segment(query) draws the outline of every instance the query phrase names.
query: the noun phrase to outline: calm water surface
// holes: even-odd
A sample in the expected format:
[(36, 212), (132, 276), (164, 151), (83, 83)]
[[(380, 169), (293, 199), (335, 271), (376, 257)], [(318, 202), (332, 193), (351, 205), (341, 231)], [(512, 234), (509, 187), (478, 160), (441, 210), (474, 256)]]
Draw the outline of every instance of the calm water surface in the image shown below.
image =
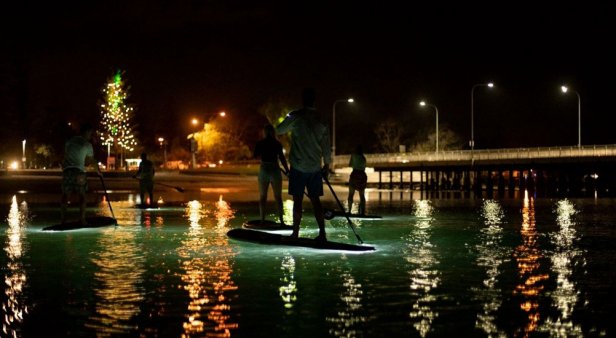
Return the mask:
[[(27, 193), (0, 202), (3, 221), (0, 229), (2, 292), (2, 336), (28, 336), (257, 337), (428, 337), (616, 336), (614, 328), (616, 239), (616, 199), (536, 199), (531, 196), (508, 199), (419, 198), (383, 199), (370, 195), (368, 213), (384, 215), (382, 220), (354, 220), (359, 235), (366, 243), (377, 246), (377, 252), (359, 254), (251, 244), (228, 239), (225, 232), (258, 215), (257, 203), (227, 202), (223, 197), (175, 204), (151, 211), (135, 209), (130, 198), (112, 204), (120, 226), (53, 233), (40, 230), (58, 221), (58, 211), (53, 204), (29, 203)], [(357, 243), (345, 219), (334, 219), (328, 223), (329, 240)], [(308, 204), (301, 236), (315, 236), (317, 230)], [(87, 212), (109, 215), (108, 204), (101, 202)], [(284, 202), (290, 223), (291, 201)]]

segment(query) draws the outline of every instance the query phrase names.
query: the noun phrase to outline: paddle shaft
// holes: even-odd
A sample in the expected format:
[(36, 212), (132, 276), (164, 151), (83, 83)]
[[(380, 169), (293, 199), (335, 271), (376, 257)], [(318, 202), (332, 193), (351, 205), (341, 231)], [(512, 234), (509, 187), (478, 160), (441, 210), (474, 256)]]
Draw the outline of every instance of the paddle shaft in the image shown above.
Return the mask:
[[(107, 192), (102, 174), (99, 171), (99, 178), (100, 178), (106, 200), (113, 218), (116, 219), (110, 202)], [(116, 226), (117, 224), (117, 219), (116, 221)]]
[(337, 203), (348, 222), (348, 223), (359, 242), (361, 244), (363, 244), (363, 242), (359, 235), (357, 233), (354, 225), (350, 219), (343, 206), (332, 187), (326, 175), (323, 175), (323, 179), (326, 183), (333, 195)]

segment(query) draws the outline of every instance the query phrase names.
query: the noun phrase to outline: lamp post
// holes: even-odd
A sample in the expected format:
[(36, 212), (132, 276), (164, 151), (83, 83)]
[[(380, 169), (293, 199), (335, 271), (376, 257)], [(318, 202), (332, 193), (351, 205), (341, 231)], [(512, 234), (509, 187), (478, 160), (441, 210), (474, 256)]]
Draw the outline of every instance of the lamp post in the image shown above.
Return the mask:
[(167, 169), (166, 163), (167, 165), (166, 148), (166, 143), (164, 138), (163, 137), (159, 137), (158, 140), (160, 145), (163, 150), (163, 168), (166, 169)]
[(336, 113), (336, 104), (342, 102), (354, 103), (354, 98), (349, 98), (347, 99), (341, 99), (334, 101), (333, 105), (332, 114), (332, 169), (333, 169), (335, 165), (336, 143), (336, 121), (335, 117)]
[(581, 99), (580, 94), (576, 91), (571, 89), (564, 85), (562, 86), (561, 87), (561, 91), (566, 94), (569, 90), (573, 91), (576, 95), (578, 100), (578, 148), (582, 147), (581, 146)]
[(420, 101), (420, 106), (427, 106), (432, 107), (435, 109), (436, 117), (436, 153), (438, 156), (439, 144), (439, 124), (438, 113), (438, 109), (435, 105), (427, 103), (424, 101)]
[(471, 150), (471, 158), (474, 150), (475, 141), (474, 140), (474, 92), (475, 88), (483, 86), (490, 88), (491, 88), (495, 85), (491, 82), (487, 83), (482, 83), (473, 85), (471, 91), (471, 138), (470, 142)]

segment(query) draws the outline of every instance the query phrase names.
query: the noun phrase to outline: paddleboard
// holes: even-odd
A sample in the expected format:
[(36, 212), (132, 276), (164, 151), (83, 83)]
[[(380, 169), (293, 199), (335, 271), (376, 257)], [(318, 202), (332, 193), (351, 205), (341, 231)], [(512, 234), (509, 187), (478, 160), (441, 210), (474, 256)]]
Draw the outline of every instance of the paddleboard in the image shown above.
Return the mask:
[(281, 223), (272, 221), (270, 220), (266, 220), (262, 222), (261, 220), (251, 220), (243, 224), (243, 227), (250, 229), (261, 230), (291, 230), (293, 229), (292, 225), (286, 225), (282, 226)]
[(278, 234), (246, 229), (236, 228), (228, 231), (227, 234), (230, 238), (242, 241), (246, 241), (260, 244), (305, 247), (317, 249), (332, 250), (357, 251), (372, 251), (376, 249), (372, 246), (362, 245), (358, 245), (343, 243), (328, 241), (323, 242), (315, 240), (311, 238), (303, 238), (291, 239), (286, 236)]
[(78, 221), (74, 221), (65, 223), (57, 224), (43, 228), (42, 230), (47, 231), (59, 231), (72, 230), (86, 228), (94, 228), (107, 226), (114, 225), (117, 223), (115, 219), (111, 217), (101, 216), (95, 216), (93, 217), (86, 217), (87, 225), (81, 225)]
[[(343, 217), (346, 215), (343, 212), (334, 210), (324, 210), (324, 218), (330, 220), (336, 217)], [(379, 215), (361, 214), (356, 214), (346, 213), (346, 214), (349, 218), (366, 219), (380, 219), (383, 217)]]

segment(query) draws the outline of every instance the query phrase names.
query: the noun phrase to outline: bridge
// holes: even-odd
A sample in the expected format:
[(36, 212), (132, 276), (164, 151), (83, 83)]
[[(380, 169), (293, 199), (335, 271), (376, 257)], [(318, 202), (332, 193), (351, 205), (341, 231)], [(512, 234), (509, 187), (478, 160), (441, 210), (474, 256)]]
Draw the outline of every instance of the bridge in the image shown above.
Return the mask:
[[(387, 187), (391, 189), (395, 187), (428, 190), (473, 190), (478, 192), (484, 190), (491, 191), (496, 188), (499, 192), (527, 189), (546, 195), (578, 195), (601, 190), (602, 194), (616, 191), (616, 145), (588, 145), (581, 146), (463, 150), (415, 153), (396, 153), (366, 154), (367, 163), (378, 175), (378, 188)], [(351, 155), (337, 155), (334, 161), (336, 167), (347, 167)]]

